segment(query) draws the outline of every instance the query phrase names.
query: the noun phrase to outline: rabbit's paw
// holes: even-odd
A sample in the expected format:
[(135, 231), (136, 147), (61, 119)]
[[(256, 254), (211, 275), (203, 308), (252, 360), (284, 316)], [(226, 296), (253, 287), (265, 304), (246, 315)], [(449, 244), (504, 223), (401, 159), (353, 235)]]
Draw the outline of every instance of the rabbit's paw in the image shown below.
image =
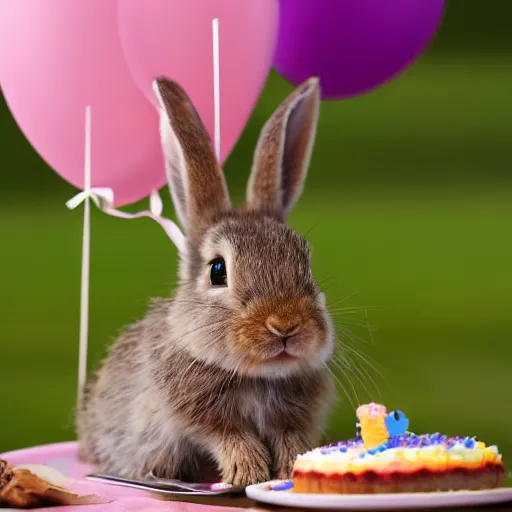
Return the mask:
[(222, 476), (223, 482), (228, 483), (238, 488), (243, 488), (249, 485), (270, 480), (270, 455), (266, 447), (260, 442), (256, 440), (246, 441), (248, 440), (237, 443), (233, 443), (225, 449), (223, 456), (224, 458), (222, 465)]
[(272, 478), (280, 480), (286, 480), (290, 478), (293, 470), (293, 466), (298, 455), (307, 451), (313, 447), (301, 436), (302, 435), (291, 432), (286, 434), (281, 439), (276, 439), (273, 445), (274, 453), (272, 469)]
[(292, 476), (293, 467), (296, 457), (296, 455), (289, 454), (288, 457), (282, 457), (279, 461), (274, 464), (273, 471), (272, 473), (274, 478), (278, 480), (288, 480)]

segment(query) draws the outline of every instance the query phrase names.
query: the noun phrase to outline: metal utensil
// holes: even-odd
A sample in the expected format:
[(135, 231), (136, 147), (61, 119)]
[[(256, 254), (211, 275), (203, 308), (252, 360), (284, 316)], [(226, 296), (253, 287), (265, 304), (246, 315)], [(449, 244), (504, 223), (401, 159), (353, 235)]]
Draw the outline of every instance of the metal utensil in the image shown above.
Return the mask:
[(86, 479), (113, 485), (129, 487), (168, 495), (172, 494), (185, 495), (203, 495), (212, 496), (243, 493), (245, 490), (235, 488), (227, 484), (219, 483), (190, 483), (172, 479), (164, 479), (158, 478), (150, 472), (145, 480), (139, 480), (129, 479), (103, 474), (89, 474), (85, 476)]

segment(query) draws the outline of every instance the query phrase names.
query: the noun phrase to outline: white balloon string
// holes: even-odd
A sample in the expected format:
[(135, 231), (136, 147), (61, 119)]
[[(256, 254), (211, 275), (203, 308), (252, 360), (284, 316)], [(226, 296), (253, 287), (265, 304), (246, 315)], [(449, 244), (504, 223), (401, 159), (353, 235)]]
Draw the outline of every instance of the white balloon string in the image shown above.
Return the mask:
[(85, 155), (84, 178), (84, 189), (66, 202), (67, 209), (74, 209), (84, 202), (81, 281), (79, 348), (77, 404), (81, 404), (87, 372), (89, 309), (90, 263), (90, 212), (91, 200), (103, 212), (111, 216), (128, 219), (147, 217), (151, 218), (160, 224), (181, 254), (185, 254), (185, 238), (178, 226), (172, 221), (161, 216), (163, 209), (163, 203), (156, 189), (150, 194), (150, 211), (143, 211), (135, 213), (127, 213), (114, 208), (114, 194), (112, 189), (104, 187), (91, 187), (91, 109), (88, 105), (85, 110)]
[(220, 60), (219, 56), (220, 52), (219, 47), (219, 19), (217, 18), (212, 21), (213, 43), (213, 65), (214, 87), (214, 143), (215, 151), (218, 161), (220, 162), (221, 149), (220, 126)]
[(89, 308), (89, 286), (90, 256), (90, 200), (91, 178), (91, 107), (86, 105), (85, 112), (85, 157), (84, 180), (84, 188), (85, 194), (82, 251), (80, 314), (79, 352), (78, 371), (78, 381), (77, 402), (80, 407), (87, 371), (88, 324)]

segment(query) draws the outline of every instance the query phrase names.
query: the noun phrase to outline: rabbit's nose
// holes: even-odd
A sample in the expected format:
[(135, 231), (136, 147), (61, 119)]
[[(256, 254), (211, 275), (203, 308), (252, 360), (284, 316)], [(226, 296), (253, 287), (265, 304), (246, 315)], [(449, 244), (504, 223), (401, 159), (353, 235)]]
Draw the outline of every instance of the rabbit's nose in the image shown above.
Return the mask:
[(287, 337), (293, 336), (299, 332), (301, 325), (301, 320), (298, 316), (289, 318), (285, 318), (275, 315), (270, 315), (266, 320), (265, 324), (268, 330), (272, 333), (278, 336)]

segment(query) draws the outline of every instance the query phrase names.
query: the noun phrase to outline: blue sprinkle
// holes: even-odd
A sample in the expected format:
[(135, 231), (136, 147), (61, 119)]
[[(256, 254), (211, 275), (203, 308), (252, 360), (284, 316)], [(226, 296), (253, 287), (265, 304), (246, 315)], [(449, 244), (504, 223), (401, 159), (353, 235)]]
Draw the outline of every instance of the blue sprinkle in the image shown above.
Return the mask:
[(368, 450), (368, 454), (373, 455), (375, 455), (377, 453), (377, 449), (375, 448), (373, 449)]
[(393, 448), (397, 447), (398, 443), (398, 439), (395, 437), (391, 437), (386, 443), (388, 448)]
[(287, 481), (271, 484), (270, 485), (271, 490), (277, 491), (281, 491), (288, 490), (294, 487), (293, 481), (289, 480)]
[(475, 444), (474, 440), (472, 439), (467, 439), (464, 444), (466, 448), (474, 448)]
[(386, 450), (387, 449), (387, 445), (385, 444), (380, 445), (377, 449), (380, 452), (382, 452)]
[(340, 448), (340, 452), (347, 452), (347, 447), (344, 447), (344, 446)]

